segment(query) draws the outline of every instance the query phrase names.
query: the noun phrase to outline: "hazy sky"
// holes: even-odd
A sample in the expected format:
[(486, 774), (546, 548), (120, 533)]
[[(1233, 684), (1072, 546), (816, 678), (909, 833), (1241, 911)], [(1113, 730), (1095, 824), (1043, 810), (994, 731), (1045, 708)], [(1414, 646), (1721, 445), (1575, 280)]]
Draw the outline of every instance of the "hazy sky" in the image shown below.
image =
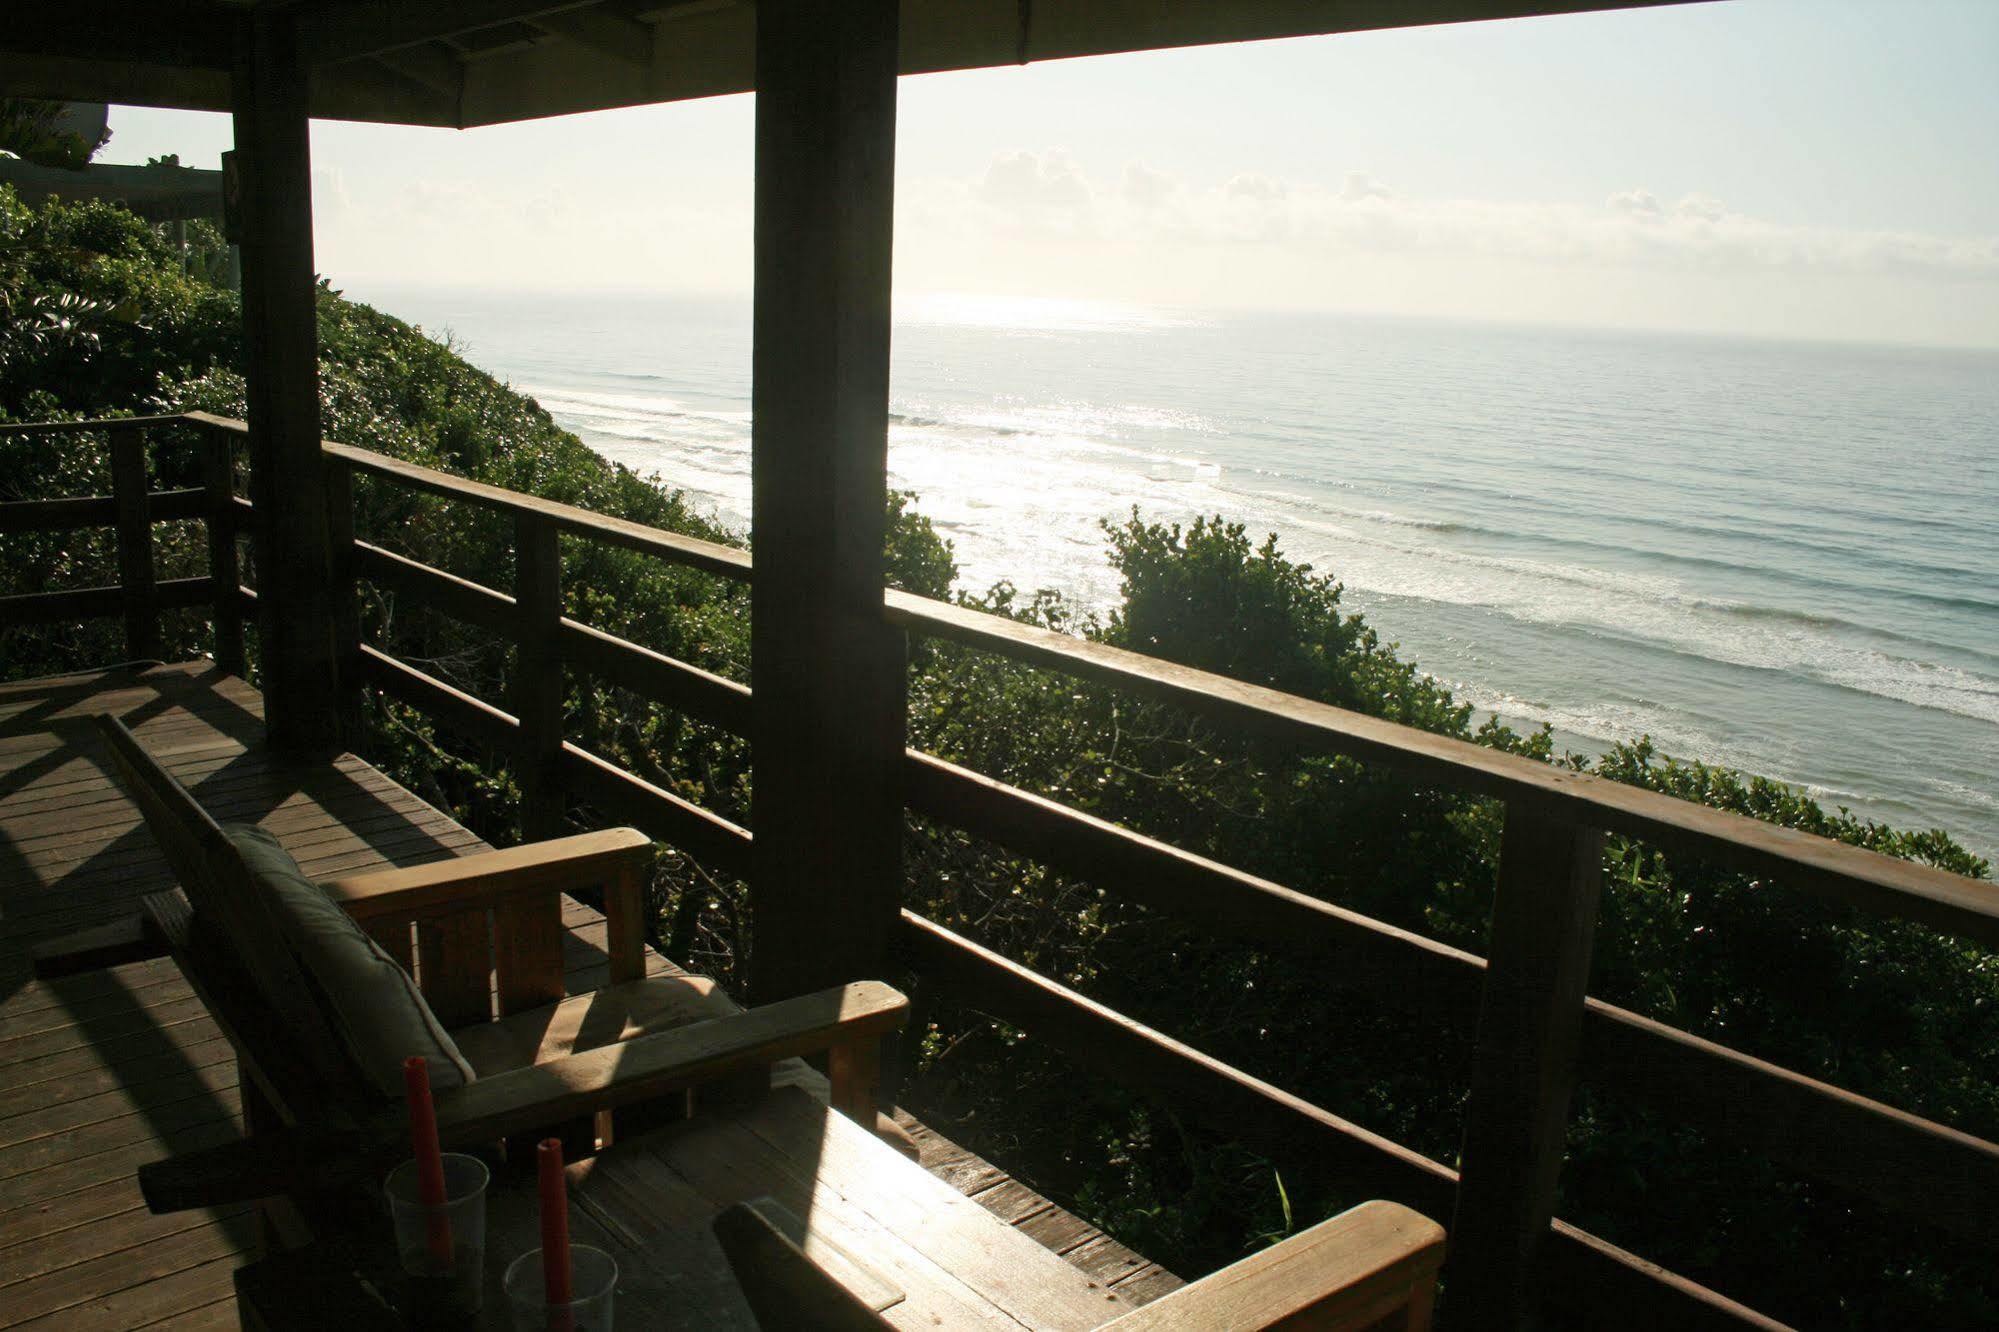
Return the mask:
[[(1229, 307), (1299, 307), (1999, 347), (1999, 0), (1734, 0), (1730, 2), (1102, 58), (904, 80), (900, 96), (897, 260), (898, 295), (947, 292)], [(313, 130), (319, 267), (362, 297), (408, 283), (747, 292), (751, 274), (752, 101), (739, 97), (460, 132), (323, 123)], [(137, 161), (166, 151), (205, 166), (229, 143), (225, 116), (116, 109), (107, 161)]]

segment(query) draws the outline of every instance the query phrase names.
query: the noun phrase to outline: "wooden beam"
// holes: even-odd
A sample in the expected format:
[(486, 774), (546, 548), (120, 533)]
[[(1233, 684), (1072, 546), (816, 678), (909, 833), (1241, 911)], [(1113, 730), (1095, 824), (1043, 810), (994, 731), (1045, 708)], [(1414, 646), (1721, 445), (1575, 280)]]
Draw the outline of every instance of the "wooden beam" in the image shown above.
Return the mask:
[(160, 600), (153, 584), (153, 521), (146, 484), (146, 433), (135, 426), (123, 426), (111, 430), (111, 498), (118, 511), (118, 584), (125, 589), (125, 655), (136, 661), (150, 661), (160, 655)]
[(5, 25), (0, 25), (0, 49), (39, 57), (141, 65), (228, 69), (234, 42), (234, 22), (228, 8), (208, 0), (152, 0), (137, 6), (126, 0), (66, 0), (62, 4), (10, 4)]
[(1583, 1018), (1585, 991), (1601, 888), (1603, 833), (1547, 819), (1517, 805), (1509, 807), (1492, 916), (1491, 939), (1460, 1161), (1461, 1179), (1453, 1220), (1445, 1315), (1450, 1328), (1502, 1329), (1522, 1326), (1538, 1300), (1538, 1267), (1552, 1221)]
[(1396, 769), (1422, 782), (1536, 807), (1543, 815), (1645, 839), (1661, 849), (1685, 850), (1826, 899), (1884, 915), (1923, 923), (1986, 947), (1999, 949), (1999, 896), (1990, 883), (1653, 791), (1400, 724), (1093, 641), (891, 589), (885, 595), (889, 621), (907, 631), (958, 642), (1032, 665), (1169, 703), (1215, 722), (1232, 732), (1313, 752), (1333, 753)]
[(810, 0), (766, 0), (757, 10), (757, 63), (752, 519), (758, 565), (752, 600), (755, 951), (751, 985), (762, 1002), (881, 972), (897, 917), (902, 816), (897, 778), (904, 745), (904, 699), (899, 639), (884, 628), (882, 614), (898, 0), (860, 0), (837, 7)]
[[(646, 526), (636, 522), (486, 484), (344, 444), (326, 442), (323, 447), (328, 457), (350, 462), (360, 471), (426, 492), (514, 514), (529, 513), (543, 515), (564, 531), (734, 580), (747, 581), (751, 575), (751, 558), (747, 551)], [(202, 413), (192, 413), (188, 416), (216, 428), (229, 428), (237, 423)]]
[(246, 372), (252, 440), (251, 488), (255, 505), (260, 649), (269, 743), (276, 749), (299, 754), (329, 753), (339, 746), (339, 697), (331, 551), (319, 415), (316, 283), (313, 254), (307, 81), (291, 10), (261, 6), (244, 20), (233, 81), (236, 160), (243, 184), (241, 249)]
[(566, 817), (562, 782), (564, 673), (556, 642), (562, 617), (559, 530), (540, 515), (522, 515), (516, 518), (516, 603), (519, 620), (512, 702), (520, 724), (521, 751), (516, 774), (521, 795), (520, 819), (523, 839), (540, 840), (559, 835)]
[(243, 638), (242, 612), (237, 593), (241, 581), (238, 548), (238, 517), (235, 506), (237, 436), (224, 430), (204, 429), (201, 443), (209, 577), (214, 597), (212, 624), (215, 662), (224, 670), (241, 677), (247, 670)]
[(599, 55), (644, 69), (653, 63), (654, 27), (598, 8), (582, 8), (541, 15), (533, 21), (536, 26), (561, 38), (574, 42)]
[(352, 0), (342, 4), (318, 4), (301, 14), (298, 30), (312, 64), (349, 60), (474, 32), (484, 28), (590, 6), (596, 0), (440, 0), (415, 6), (398, 0)]

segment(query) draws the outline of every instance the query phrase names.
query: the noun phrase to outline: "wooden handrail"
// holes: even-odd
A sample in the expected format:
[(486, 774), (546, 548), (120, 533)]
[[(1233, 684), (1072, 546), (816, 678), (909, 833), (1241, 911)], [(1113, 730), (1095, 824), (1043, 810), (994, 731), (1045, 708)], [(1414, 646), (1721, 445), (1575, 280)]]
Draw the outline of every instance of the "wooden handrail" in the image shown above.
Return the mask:
[[(153, 491), (147, 485), (147, 433), (153, 426), (230, 424), (197, 412), (75, 421), (19, 423), (0, 426), (0, 438), (47, 434), (66, 435), (102, 431), (108, 438), (113, 487), (111, 495), (0, 503), (0, 532), (67, 531), (109, 526), (115, 534), (119, 581), (111, 586), (0, 597), (0, 625), (124, 617), (126, 652), (132, 659), (149, 660), (160, 652), (159, 612), (210, 601), (216, 662), (235, 674), (244, 670), (234, 537), (238, 520), (232, 506), (233, 460), (225, 447), (209, 447), (203, 454), (203, 487)], [(205, 521), (209, 569), (207, 577), (158, 581), (154, 565), (153, 528), (162, 521)]]
[(202, 413), (169, 413), (154, 415), (90, 419), (73, 421), (16, 423), (0, 424), (0, 438), (24, 436), (84, 433), (119, 428), (144, 428), (187, 423), (208, 424), (222, 419), (209, 417)]
[[(1284, 1161), (1338, 1173), (1358, 1190), (1394, 1199), (1434, 1217), (1450, 1215), (1459, 1178), (1450, 1168), (1167, 1036), (906, 910), (901, 913), (900, 947), (924, 978), (935, 980), (971, 1006), (1031, 1031), (1046, 1044), (1069, 1052), (1093, 1070), (1110, 1069), (1123, 1079), (1167, 1097), (1176, 1107), (1223, 1126), (1232, 1135)], [(1705, 1287), (1669, 1273), (1571, 1226), (1557, 1221), (1547, 1235), (1548, 1260), (1563, 1267), (1570, 1279), (1546, 1289), (1549, 1301), (1591, 1315), (1592, 1324), (1628, 1328), (1778, 1328), (1782, 1325)]]
[[(883, 609), (888, 624), (1159, 700), (1266, 742), (1391, 766), (1421, 781), (1507, 801), (1512, 881), (1548, 920), (1510, 935), (1511, 1048), (1487, 1052), (1493, 1084), (1466, 1112), (1500, 1164), (1486, 1179), (1486, 1232), (1508, 1246), (1533, 1237), (1549, 1272), (1598, 1290), (1599, 1311), (1636, 1299), (1662, 1324), (1758, 1325), (1760, 1316), (1546, 1216), (1549, 1171), (1559, 1166), (1564, 1082), (1570, 1075), (1659, 1101), (1698, 1124), (1905, 1214), (1989, 1241), (1992, 1196), (1999, 1192), (1999, 1147), (1581, 995), (1577, 968), (1587, 957), (1587, 915), (1592, 836), (1609, 830), (1704, 856), (1876, 914), (1922, 923), (1986, 946), (1999, 947), (1999, 888), (1958, 875), (955, 605), (890, 590)], [(554, 683), (566, 665), (739, 734), (747, 732), (753, 700), (747, 687), (560, 615), (558, 534), (602, 542), (741, 581), (751, 577), (749, 553), (494, 487), (345, 445), (324, 445), (341, 478), (354, 471), (513, 515), (522, 548), (537, 548), (513, 596), (341, 534), (349, 574), (408, 589), (447, 613), (522, 644), (531, 607), (542, 688), (514, 694), (515, 716), (358, 641), (353, 658), (369, 681), (536, 772), (543, 823), (565, 793), (622, 817), (728, 874), (748, 873), (750, 832), (561, 739)], [(904, 764), (907, 807), (1256, 947), (1342, 953), (1335, 980), (1466, 1027), (1482, 1001), (1490, 1024), (1495, 1000), (1486, 960), (1244, 873), (912, 750)], [(1308, 1122), (1385, 1153), (1432, 1214), (1449, 1215), (1457, 1176), (1390, 1143), (1370, 1143), (1308, 1106), (906, 913), (903, 933), (914, 957), (956, 984), (998, 993), (1058, 1027), (1088, 1009), (1093, 1054), (1128, 1043), (1140, 1083), (1209, 1078), (1208, 1091), (1244, 1113), (1251, 1094), (1277, 1106), (1272, 1125)], [(58, 526), (70, 518), (194, 516), (204, 496), (213, 531), (241, 524), (251, 506), (217, 487), (134, 498), (127, 444), (125, 497), (62, 501), (55, 515), (0, 505), (0, 530)], [(0, 600), (0, 618), (66, 618), (132, 610), (121, 587)], [(156, 605), (191, 604), (211, 594), (233, 614), (255, 597), (211, 577), (158, 584)], [(61, 424), (70, 431), (184, 421), (208, 428), (226, 451), (247, 432), (241, 422), (194, 412), (175, 417)], [(1585, 931), (1564, 956), (1542, 947), (1565, 913)], [(1540, 1061), (1529, 1090), (1503, 1085), (1525, 1062)], [(1569, 888), (1547, 892), (1556, 872), (1575, 876)], [(1459, 1274), (1467, 1290), (1489, 1273)]]
[(1187, 709), (1243, 734), (1392, 767), (1426, 782), (1508, 800), (1570, 823), (1639, 837), (1662, 847), (1690, 851), (1875, 914), (1916, 921), (1986, 946), (1999, 949), (1999, 886), (1638, 788), (1061, 633), (891, 590), (886, 598), (891, 624), (993, 652), (1021, 662), (1129, 690)]
[[(1639, 837), (1663, 847), (1690, 851), (1874, 913), (1918, 922), (1999, 949), (1999, 888), (1938, 869), (1546, 763), (945, 602), (889, 589), (884, 610), (891, 625), (1004, 655), (1014, 660), (1145, 694), (1218, 721), (1244, 734), (1396, 768), (1424, 781), (1508, 800), (1569, 823)], [(534, 498), (346, 445), (328, 443), (328, 453), (366, 471), (441, 495), (549, 520), (568, 532), (644, 551), (676, 563), (747, 580), (752, 566), (747, 552)]]
[(346, 445), (329, 442), (324, 445), (327, 456), (343, 460), (359, 470), (425, 491), (513, 514), (540, 517), (567, 532), (661, 557), (671, 562), (741, 581), (750, 580), (750, 554), (740, 549), (669, 532), (573, 506), (526, 495)]
[[(1194, 924), (1209, 935), (1318, 961), (1323, 982), (1413, 1012), (1432, 1014), (1466, 1037), (1472, 1033), (1486, 971), (1485, 959), (1175, 847), (919, 752), (909, 751), (903, 785), (911, 811), (965, 830), (1065, 873), (1113, 889), (1118, 896)], [(1739, 1144), (1749, 1145), (1816, 1177), (1853, 1189), (1910, 1218), (1937, 1224), (1984, 1243), (1992, 1240), (1990, 1199), (1999, 1195), (1999, 1146), (1594, 999), (1583, 1002), (1580, 1076), (1586, 1082), (1641, 1096)]]
[[(0, 501), (0, 533), (35, 531), (67, 531), (113, 526), (118, 518), (117, 501), (111, 496), (90, 496), (43, 500)], [(206, 516), (205, 489), (198, 488), (150, 491), (147, 496), (149, 513), (153, 523), (194, 519)]]

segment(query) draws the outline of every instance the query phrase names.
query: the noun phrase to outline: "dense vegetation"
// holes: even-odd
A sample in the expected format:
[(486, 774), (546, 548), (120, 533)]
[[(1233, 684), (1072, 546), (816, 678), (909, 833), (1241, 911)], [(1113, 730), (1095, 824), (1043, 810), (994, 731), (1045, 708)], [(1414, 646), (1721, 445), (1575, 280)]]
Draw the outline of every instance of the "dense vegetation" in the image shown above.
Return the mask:
[[(917, 644), (911, 661), (911, 743), (1021, 786), (1459, 947), (1482, 950), (1500, 825), (1496, 806), (1350, 763), (1232, 740), (1168, 709), (945, 645)], [(1705, 862), (1612, 837), (1592, 990), (1605, 999), (1987, 1137), (1999, 1137), (1999, 973), (1992, 956), (1916, 928), (1874, 923)], [(920, 910), (1127, 1012), (1446, 1162), (1454, 1158), (1467, 1053), (1462, 1034), (1340, 992), (1336, 957), (1303, 962), (1214, 941), (961, 834), (911, 821), (908, 896)], [(959, 597), (982, 608), (1982, 878), (1989, 868), (1938, 831), (1899, 831), (1834, 811), (1779, 783), (1662, 756), (1638, 739), (1590, 762), (1471, 712), (1342, 606), (1339, 584), (1222, 518), (1165, 526), (1135, 513), (1104, 528), (1123, 596), (1107, 616), (1080, 615), (1057, 594), (1000, 587)], [(1999, 1322), (1999, 1285), (1981, 1252), (1691, 1132), (1669, 1113), (1584, 1089), (1575, 1116), (1562, 1212), (1583, 1226), (1784, 1317), (1817, 1326), (1974, 1326)], [(908, 1098), (925, 1114), (1172, 1267), (1197, 1273), (1352, 1199), (1304, 1163), (1271, 1163), (1164, 1105), (1088, 1077), (1022, 1032), (938, 1004), (928, 1009)], [(193, 408), (242, 413), (237, 304), (201, 275), (215, 269), (112, 207), (25, 208), (0, 189), (0, 421)], [(406, 458), (682, 532), (732, 541), (663, 484), (601, 460), (540, 410), (417, 329), (322, 289), (320, 307), (326, 433)], [(748, 616), (742, 592), (707, 577), (570, 541), (564, 553), (571, 615), (737, 679), (746, 677)], [(749, 765), (740, 741), (617, 692), (572, 679), (566, 710), (570, 737), (728, 816), (745, 816)], [(372, 705), (371, 758), (489, 837), (512, 834), (514, 791), (504, 767), (397, 705)], [(362, 535), (488, 585), (510, 586), (510, 531), (478, 511), (363, 483), (357, 501)], [(659, 938), (672, 953), (735, 982), (750, 924), (741, 890), (670, 854), (658, 886)], [(419, 607), (374, 594), (364, 608), (372, 639), (485, 697), (504, 701), (510, 662), (501, 645)], [(0, 537), (0, 593), (109, 581), (116, 564), (101, 535)], [(104, 492), (107, 470), (97, 444), (0, 441), (0, 501)], [(116, 625), (0, 631), (5, 674), (16, 677), (117, 659)], [(930, 596), (952, 595), (952, 557), (907, 496), (891, 498), (890, 580)], [(160, 529), (166, 571), (198, 572), (199, 531)], [(169, 624), (169, 657), (204, 651), (205, 625), (191, 614)], [(171, 483), (188, 452), (164, 440), (156, 464)]]

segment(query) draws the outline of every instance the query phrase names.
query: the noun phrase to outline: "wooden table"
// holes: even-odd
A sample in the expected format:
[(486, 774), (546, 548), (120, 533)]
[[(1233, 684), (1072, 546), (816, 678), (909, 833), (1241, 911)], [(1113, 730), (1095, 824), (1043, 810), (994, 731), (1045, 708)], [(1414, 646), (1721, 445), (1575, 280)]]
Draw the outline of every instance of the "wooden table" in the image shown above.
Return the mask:
[[(714, 1214), (729, 1203), (769, 1197), (793, 1215), (805, 1250), (898, 1328), (1090, 1330), (1134, 1306), (799, 1089), (786, 1087), (745, 1110), (707, 1115), (649, 1132), (570, 1167), (573, 1236), (614, 1252), (621, 1267), (616, 1323), (625, 1329), (756, 1329), (756, 1324), (709, 1228)], [(323, 1249), (280, 1255), (240, 1269), (237, 1284), (246, 1329), (329, 1328), (352, 1332), (405, 1326), (355, 1270)], [(532, 1173), (497, 1175), (489, 1193), (486, 1307), (477, 1327), (508, 1327), (500, 1276), (510, 1259), (538, 1244)]]

